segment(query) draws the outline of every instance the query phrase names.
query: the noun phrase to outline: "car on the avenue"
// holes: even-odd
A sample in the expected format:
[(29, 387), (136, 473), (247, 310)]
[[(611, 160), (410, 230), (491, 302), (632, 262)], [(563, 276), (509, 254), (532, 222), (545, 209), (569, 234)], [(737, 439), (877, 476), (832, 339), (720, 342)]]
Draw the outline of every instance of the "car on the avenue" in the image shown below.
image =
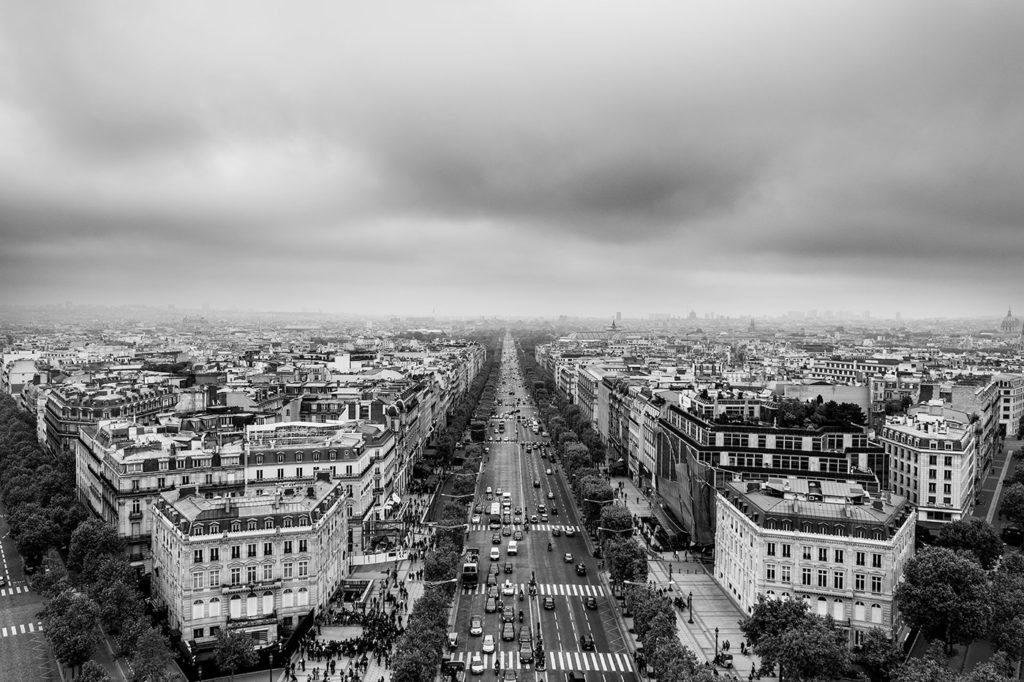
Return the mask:
[(507, 537), (511, 536), (512, 535), (512, 531), (511, 526), (507, 525), (505, 525), (502, 529), (501, 535)]
[(546, 513), (541, 513), (540, 516), (540, 521), (542, 522), (546, 522), (548, 521), (548, 517)]
[(502, 629), (501, 637), (503, 641), (514, 641), (516, 636), (515, 635), (515, 627), (512, 622), (505, 622)]
[(506, 561), (504, 565), (504, 573), (509, 574), (513, 573), (513, 566), (512, 562)]
[(534, 515), (531, 515), (530, 519), (531, 523), (532, 523), (536, 524), (538, 521), (538, 517), (535, 513)]
[(472, 674), (481, 675), (484, 671), (484, 665), (480, 652), (474, 652), (470, 662), (470, 670)]
[(495, 613), (497, 610), (497, 599), (493, 597), (488, 597), (485, 604), (485, 613)]
[(480, 524), (481, 522), (481, 518), (480, 514), (474, 514), (471, 518), (471, 523), (476, 524)]
[(498, 561), (500, 558), (500, 551), (498, 547), (492, 546), (489, 557), (491, 561)]
[(575, 570), (577, 576), (587, 576), (587, 569), (584, 563), (581, 562), (576, 565)]
[(479, 502), (474, 505), (474, 513), (478, 514), (482, 514), (484, 510), (483, 508), (483, 504)]
[(514, 511), (514, 514), (518, 516), (522, 514), (522, 510), (521, 507), (516, 507)]
[(497, 487), (499, 488), (496, 488), (495, 493), (496, 495), (501, 496), (503, 492), (501, 487)]
[[(571, 526), (566, 526), (565, 529), (565, 536), (568, 537), (574, 537), (575, 535), (575, 528)], [(554, 509), (552, 509), (553, 514), (554, 513)]]
[(481, 649), (485, 653), (493, 653), (495, 649), (495, 640), (493, 635), (487, 634), (482, 641)]
[(497, 575), (489, 572), (486, 580), (486, 584), (488, 588), (492, 587), (497, 588)]
[(535, 479), (533, 483), (533, 487), (535, 488), (539, 488), (541, 487), (539, 479)]
[(594, 640), (592, 636), (584, 635), (580, 635), (580, 646), (582, 650), (586, 651), (590, 651), (594, 650)]
[(553, 537), (557, 537), (561, 536), (561, 529), (556, 526), (551, 528), (551, 534)]
[(533, 662), (533, 650), (531, 642), (527, 641), (520, 641), (519, 660), (521, 664), (528, 664)]
[(502, 594), (506, 596), (511, 596), (515, 594), (515, 586), (510, 580), (506, 580), (502, 586)]
[(552, 491), (548, 491), (547, 496), (548, 499), (554, 499), (554, 494)]
[(513, 534), (513, 538), (517, 541), (522, 541), (524, 537), (524, 534), (522, 530), (517, 529)]
[(592, 595), (589, 595), (584, 598), (584, 605), (586, 609), (593, 610), (597, 608), (597, 602), (596, 597)]
[(492, 494), (492, 489), (489, 485), (485, 490), (486, 494)]
[(551, 468), (547, 468), (545, 473), (547, 474), (545, 475), (552, 475), (552, 473), (553, 473)]
[(573, 563), (574, 558), (573, 557), (572, 553), (565, 553), (564, 556), (564, 562), (567, 563)]
[(501, 618), (503, 623), (513, 623), (515, 620), (515, 613), (513, 608), (507, 605), (502, 611)]
[(459, 641), (458, 632), (451, 632), (447, 634), (449, 649), (454, 650), (458, 648)]
[(516, 682), (518, 678), (516, 670), (510, 668), (506, 668), (502, 674), (502, 682)]
[(472, 615), (470, 622), (470, 627), (469, 632), (471, 636), (478, 636), (482, 634), (483, 626), (483, 618), (479, 615)]
[(502, 541), (499, 533), (493, 533), (491, 537), (491, 542), (496, 545), (501, 544)]
[(546, 610), (555, 610), (555, 601), (553, 595), (545, 595), (542, 601), (543, 607)]

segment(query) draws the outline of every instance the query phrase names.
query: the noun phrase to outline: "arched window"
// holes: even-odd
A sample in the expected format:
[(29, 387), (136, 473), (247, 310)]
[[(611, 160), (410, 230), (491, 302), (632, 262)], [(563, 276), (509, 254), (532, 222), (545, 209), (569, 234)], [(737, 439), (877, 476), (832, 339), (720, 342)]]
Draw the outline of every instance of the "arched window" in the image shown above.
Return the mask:
[(208, 613), (210, 617), (219, 617), (221, 614), (221, 603), (219, 598), (215, 597), (210, 599), (209, 604)]
[(193, 525), (191, 529), (191, 535), (203, 535), (203, 525)]
[(833, 619), (837, 621), (841, 621), (845, 619), (845, 610), (843, 601), (840, 599), (835, 599), (833, 603)]
[(264, 529), (272, 529), (274, 526), (273, 519), (269, 518), (264, 520)]
[(193, 602), (192, 609), (192, 619), (195, 620), (201, 619), (205, 617), (205, 609), (203, 600), (197, 600)]
[(320, 452), (318, 451), (313, 451), (312, 456), (313, 461), (319, 461), (320, 459)]
[(258, 607), (259, 599), (255, 593), (248, 593), (246, 600), (246, 616), (250, 617), (258, 615)]
[(279, 463), (283, 463), (285, 459), (285, 457), (283, 452), (279, 452), (278, 454), (277, 452), (277, 462)]
[(303, 516), (299, 518), (299, 526), (308, 526), (310, 525), (309, 518), (304, 516)]
[(854, 605), (853, 619), (859, 621), (866, 621), (866, 608), (864, 602), (860, 601), (856, 601)]
[(300, 588), (298, 591), (297, 606), (308, 606), (309, 602), (309, 594), (307, 588)]
[(235, 595), (230, 598), (229, 615), (232, 618), (240, 618), (242, 614), (242, 601), (241, 596)]
[(284, 527), (289, 528), (293, 526), (293, 521), (291, 517), (285, 517), (284, 520)]
[(877, 604), (873, 604), (871, 607), (871, 623), (882, 624), (882, 610), (881, 606)]
[(839, 536), (845, 536), (846, 534), (845, 528), (843, 526), (837, 525), (834, 529), (834, 535)]
[(262, 594), (262, 615), (270, 615), (274, 610), (274, 597), (273, 592), (267, 591)]
[(329, 457), (330, 461), (335, 461), (336, 457), (336, 451), (334, 450), (330, 450), (329, 453)]
[(303, 454), (300, 452), (295, 454), (295, 461), (298, 462), (302, 462), (303, 460)]
[(262, 455), (257, 455), (255, 459), (257, 465), (261, 465), (264, 464), (264, 456)]
[(822, 616), (828, 615), (828, 603), (826, 597), (819, 597), (817, 603), (817, 615)]
[(882, 540), (883, 538), (883, 531), (877, 528), (873, 530), (872, 534), (872, 538), (875, 540)]
[(218, 523), (212, 523), (210, 527), (210, 533), (213, 534), (219, 534), (220, 532), (220, 528)]
[(294, 595), (292, 589), (285, 589), (282, 594), (282, 608), (291, 608), (294, 604)]
[(248, 522), (247, 527), (249, 531), (253, 531), (257, 530), (257, 521), (254, 519), (250, 519)]

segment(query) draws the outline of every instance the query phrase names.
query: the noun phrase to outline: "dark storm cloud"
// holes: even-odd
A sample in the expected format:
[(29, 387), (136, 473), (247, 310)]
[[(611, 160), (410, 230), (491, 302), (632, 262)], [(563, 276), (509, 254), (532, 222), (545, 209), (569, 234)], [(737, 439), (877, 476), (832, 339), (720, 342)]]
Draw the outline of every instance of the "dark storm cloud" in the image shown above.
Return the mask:
[[(221, 275), (223, 267), (303, 274), (328, 303), (338, 278), (372, 277), (359, 291), (389, 301), (450, 302), (453, 313), (495, 301), (552, 312), (587, 312), (637, 301), (637, 311), (731, 305), (715, 292), (754, 286), (767, 293), (792, 287), (791, 273), (807, 272), (822, 299), (899, 277), (948, 287), (950, 267), (970, 276), (955, 304), (1005, 288), (1024, 214), (1024, 99), (1024, 7), (1013, 3), (717, 3), (704, 6), (670, 2), (611, 7), (588, 3), (296, 5), (288, 3), (93, 3), (50, 7), (36, 3), (7, 3), (0, 27), (0, 285), (25, 297), (47, 290), (116, 291), (118, 262), (165, 276), (191, 274), (187, 296), (209, 283), (240, 282), (288, 302), (288, 287)], [(529, 263), (530, 292), (515, 289)], [(104, 256), (105, 268), (86, 267), (82, 260)]]

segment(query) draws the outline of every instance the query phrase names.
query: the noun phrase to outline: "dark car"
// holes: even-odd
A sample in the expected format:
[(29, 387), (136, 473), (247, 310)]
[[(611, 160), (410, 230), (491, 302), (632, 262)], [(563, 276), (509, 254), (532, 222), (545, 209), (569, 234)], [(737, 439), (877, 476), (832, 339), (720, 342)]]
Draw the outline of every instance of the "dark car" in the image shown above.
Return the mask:
[(516, 616), (513, 607), (505, 607), (502, 612), (502, 621), (506, 623), (510, 623), (514, 622)]
[(501, 637), (503, 641), (514, 641), (516, 637), (515, 634), (515, 627), (511, 622), (507, 622), (503, 625)]
[(578, 576), (587, 576), (587, 568), (583, 562), (576, 564), (575, 571)]
[(555, 601), (553, 595), (545, 595), (543, 599), (543, 608), (546, 610), (555, 610)]
[(501, 536), (497, 533), (493, 533), (491, 537), (491, 542), (496, 545), (500, 545), (502, 541)]
[(511, 526), (505, 526), (503, 527), (501, 535), (504, 536), (508, 537), (512, 535), (512, 531)]
[(580, 638), (580, 645), (582, 650), (587, 651), (591, 651), (595, 649), (594, 640), (592, 636), (582, 635)]
[(592, 595), (589, 595), (584, 598), (584, 605), (586, 609), (590, 609), (592, 610), (597, 608), (597, 604), (596, 597)]
[(492, 597), (488, 597), (485, 604), (485, 612), (489, 613), (493, 613), (497, 611), (497, 602), (496, 598)]
[(477, 503), (474, 507), (474, 513), (478, 514), (482, 514), (484, 510), (482, 503)]
[(557, 537), (561, 536), (562, 533), (560, 528), (556, 526), (551, 529), (551, 533), (553, 537)]
[(504, 573), (509, 574), (513, 573), (513, 564), (510, 562), (505, 562), (504, 567)]
[(1017, 546), (1021, 546), (1024, 541), (1024, 534), (1020, 528), (1015, 526), (1008, 526), (1003, 528), (1001, 535), (1002, 540), (1008, 545)]
[(520, 663), (527, 664), (533, 662), (533, 650), (530, 642), (526, 641), (520, 643), (519, 657)]

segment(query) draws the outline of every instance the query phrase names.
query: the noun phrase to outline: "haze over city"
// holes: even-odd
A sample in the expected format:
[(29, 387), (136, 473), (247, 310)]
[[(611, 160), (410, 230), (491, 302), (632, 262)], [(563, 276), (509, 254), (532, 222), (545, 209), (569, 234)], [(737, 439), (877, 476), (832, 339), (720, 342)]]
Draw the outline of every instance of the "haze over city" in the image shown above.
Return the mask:
[(593, 3), (373, 3), (371, 7), (332, 3), (174, 3), (70, 3), (62, 7), (5, 2), (0, 32), (0, 304), (103, 303), (452, 315), (685, 315), (692, 309), (730, 315), (780, 314), (792, 310), (868, 310), (876, 317), (997, 316), (1019, 300), (1024, 118), (1018, 65), (1024, 61), (1024, 8), (1018, 2), (649, 3), (594, 7)]

